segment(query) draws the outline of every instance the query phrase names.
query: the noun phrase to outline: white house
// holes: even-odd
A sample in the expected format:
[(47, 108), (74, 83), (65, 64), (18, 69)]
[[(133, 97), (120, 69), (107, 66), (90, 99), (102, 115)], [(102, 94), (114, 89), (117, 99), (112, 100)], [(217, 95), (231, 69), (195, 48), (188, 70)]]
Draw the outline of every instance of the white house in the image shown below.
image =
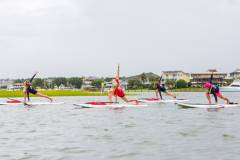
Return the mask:
[(19, 90), (23, 89), (23, 84), (21, 83), (13, 83), (15, 84), (11, 84), (7, 85), (7, 90)]
[(190, 74), (186, 73), (182, 71), (163, 71), (163, 77), (162, 77), (165, 81), (168, 80), (172, 80), (176, 81), (181, 79), (187, 81), (185, 82), (190, 82)]
[(240, 69), (236, 69), (236, 70), (231, 73), (230, 72), (230, 77), (233, 79), (240, 79)]
[(0, 79), (0, 88), (7, 88), (8, 85), (11, 85), (15, 82), (13, 80), (7, 79)]
[(94, 88), (92, 85), (92, 81), (94, 80), (90, 79), (92, 80), (86, 79), (84, 79), (82, 85), (82, 89), (90, 89)]

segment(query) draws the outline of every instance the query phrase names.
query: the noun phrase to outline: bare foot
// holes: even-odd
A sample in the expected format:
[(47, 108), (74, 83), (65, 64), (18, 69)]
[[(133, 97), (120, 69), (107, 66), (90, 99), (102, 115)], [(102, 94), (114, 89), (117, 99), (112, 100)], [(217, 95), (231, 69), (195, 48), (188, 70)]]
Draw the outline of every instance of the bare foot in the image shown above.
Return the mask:
[(129, 102), (133, 103), (134, 105), (138, 105), (139, 104), (138, 100), (130, 100)]
[(53, 100), (52, 97), (51, 99), (50, 97), (49, 99), (52, 104)]
[(135, 105), (139, 105), (139, 101), (136, 100), (135, 103)]

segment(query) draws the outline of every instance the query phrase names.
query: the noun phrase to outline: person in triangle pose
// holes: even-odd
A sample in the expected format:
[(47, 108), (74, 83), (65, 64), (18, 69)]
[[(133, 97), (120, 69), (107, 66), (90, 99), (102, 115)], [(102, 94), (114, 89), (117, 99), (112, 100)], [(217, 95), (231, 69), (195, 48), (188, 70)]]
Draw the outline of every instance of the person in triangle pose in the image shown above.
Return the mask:
[(37, 71), (32, 77), (30, 80), (26, 80), (23, 84), (24, 89), (23, 87), (24, 101), (24, 103), (27, 103), (27, 100), (29, 103), (30, 99), (30, 96), (28, 95), (32, 94), (37, 96), (46, 98), (50, 100), (51, 103), (53, 101), (51, 97), (50, 99), (50, 97), (39, 92), (34, 88), (33, 89), (32, 82), (37, 74), (39, 73)]
[(172, 98), (176, 99), (176, 95), (175, 95), (172, 93), (168, 92), (165, 86), (166, 85), (162, 83), (162, 75), (155, 85), (156, 91), (155, 90), (156, 94), (156, 98), (159, 99), (159, 97), (161, 101), (162, 99), (163, 101), (162, 92), (169, 96), (174, 97)]

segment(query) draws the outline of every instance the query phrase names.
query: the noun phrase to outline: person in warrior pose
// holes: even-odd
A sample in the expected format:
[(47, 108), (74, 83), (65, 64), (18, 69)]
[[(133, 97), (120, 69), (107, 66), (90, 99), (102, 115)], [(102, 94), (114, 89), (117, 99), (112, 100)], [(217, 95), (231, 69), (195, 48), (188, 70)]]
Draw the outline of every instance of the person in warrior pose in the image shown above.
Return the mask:
[(120, 65), (118, 65), (117, 73), (115, 79), (112, 80), (112, 86), (108, 93), (109, 101), (112, 102), (112, 97), (115, 96), (116, 98), (119, 97), (124, 101), (128, 103), (131, 102), (135, 104), (138, 104), (138, 101), (136, 100), (130, 100), (126, 97), (124, 92), (120, 85)]

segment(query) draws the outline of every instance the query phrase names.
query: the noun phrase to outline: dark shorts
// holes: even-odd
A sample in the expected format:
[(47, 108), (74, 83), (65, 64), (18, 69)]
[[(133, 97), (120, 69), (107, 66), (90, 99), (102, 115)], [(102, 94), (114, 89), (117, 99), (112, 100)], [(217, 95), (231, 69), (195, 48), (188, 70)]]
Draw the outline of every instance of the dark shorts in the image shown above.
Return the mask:
[(166, 88), (161, 86), (162, 87), (158, 88), (159, 92), (164, 92), (165, 93), (166, 92)]
[(222, 96), (222, 95), (218, 86), (214, 85), (213, 85), (212, 89), (207, 93), (212, 94), (219, 96), (217, 97), (221, 96)]
[(27, 92), (28, 90), (28, 93), (35, 94), (33, 95), (37, 94), (37, 90), (36, 90), (33, 88), (28, 88)]

